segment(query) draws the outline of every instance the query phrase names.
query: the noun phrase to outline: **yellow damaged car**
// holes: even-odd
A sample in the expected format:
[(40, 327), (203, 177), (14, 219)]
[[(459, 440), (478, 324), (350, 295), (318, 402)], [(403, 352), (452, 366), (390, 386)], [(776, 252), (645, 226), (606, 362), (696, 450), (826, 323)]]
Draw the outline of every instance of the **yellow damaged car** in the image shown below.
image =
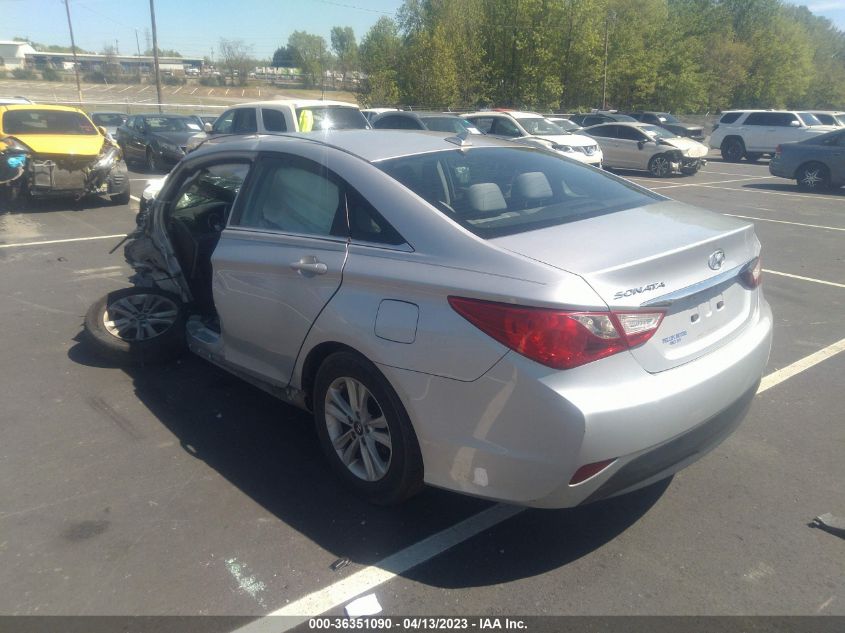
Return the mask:
[(23, 104), (0, 106), (0, 203), (4, 206), (24, 203), (29, 199), (64, 196), (79, 199), (87, 195), (107, 196), (114, 204), (128, 204), (130, 195), (128, 172), (119, 147), (78, 108), (62, 106)]

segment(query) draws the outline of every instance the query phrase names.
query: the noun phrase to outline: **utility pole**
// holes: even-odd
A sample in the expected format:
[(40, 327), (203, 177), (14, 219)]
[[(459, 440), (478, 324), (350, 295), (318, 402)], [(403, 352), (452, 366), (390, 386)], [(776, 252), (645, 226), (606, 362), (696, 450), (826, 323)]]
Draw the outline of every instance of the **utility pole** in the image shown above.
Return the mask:
[(162, 113), (162, 91), (161, 87), (157, 39), (157, 33), (154, 6), (154, 0), (150, 0), (150, 6), (152, 33), (153, 50), (155, 79), (156, 85), (158, 105), (159, 112)]
[(67, 17), (71, 41), (74, 65), (75, 77), (76, 81), (79, 105), (82, 106), (82, 96), (77, 55), (69, 7), (69, 0), (64, 0), (66, 8)]
[(604, 70), (602, 94), (602, 109), (607, 110), (607, 84), (608, 62), (609, 38), (609, 25), (611, 20), (615, 20), (615, 12), (609, 11), (606, 16), (605, 24), (604, 59)]

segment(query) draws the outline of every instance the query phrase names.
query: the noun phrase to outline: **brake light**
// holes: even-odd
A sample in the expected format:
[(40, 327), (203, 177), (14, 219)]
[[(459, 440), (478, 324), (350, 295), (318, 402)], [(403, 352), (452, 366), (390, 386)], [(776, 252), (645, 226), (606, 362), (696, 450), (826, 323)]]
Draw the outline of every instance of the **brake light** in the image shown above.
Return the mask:
[(491, 337), (511, 349), (541, 364), (557, 369), (570, 369), (617, 353), (644, 343), (655, 333), (663, 318), (664, 312), (604, 312), (570, 311), (514, 305), (475, 299), (451, 296), (447, 299), (452, 308), (471, 323)]
[(748, 288), (752, 289), (756, 288), (761, 284), (762, 278), (762, 262), (760, 257), (758, 257), (746, 265), (739, 275), (741, 280)]

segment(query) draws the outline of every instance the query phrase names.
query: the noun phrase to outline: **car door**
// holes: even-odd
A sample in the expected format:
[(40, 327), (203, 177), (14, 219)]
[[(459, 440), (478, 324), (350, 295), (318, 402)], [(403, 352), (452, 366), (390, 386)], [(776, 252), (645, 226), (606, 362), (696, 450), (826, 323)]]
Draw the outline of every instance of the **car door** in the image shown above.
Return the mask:
[(624, 159), (620, 156), (619, 147), (617, 143), (617, 125), (601, 125), (590, 128), (587, 133), (596, 139), (603, 153), (603, 162), (606, 167), (623, 167), (622, 161)]
[(271, 154), (260, 158), (212, 257), (214, 302), (220, 318), (223, 352), (227, 361), (276, 384), (287, 385), (300, 347), (317, 316), (339, 287), (348, 249), (348, 229), (345, 210), (345, 196), (342, 182), (317, 162), (288, 154)]
[(649, 139), (649, 137), (638, 129), (634, 127), (626, 125), (618, 125), (616, 142), (620, 165), (629, 168), (642, 170), (646, 169), (649, 161), (654, 152), (655, 143)]
[(830, 170), (832, 183), (840, 184), (845, 182), (845, 132), (839, 134), (828, 147), (829, 155), (828, 163)]
[(126, 146), (127, 152), (131, 154), (133, 160), (140, 161), (146, 159), (146, 143), (144, 135), (146, 128), (145, 118), (142, 116), (136, 116), (133, 124), (129, 129), (129, 133)]

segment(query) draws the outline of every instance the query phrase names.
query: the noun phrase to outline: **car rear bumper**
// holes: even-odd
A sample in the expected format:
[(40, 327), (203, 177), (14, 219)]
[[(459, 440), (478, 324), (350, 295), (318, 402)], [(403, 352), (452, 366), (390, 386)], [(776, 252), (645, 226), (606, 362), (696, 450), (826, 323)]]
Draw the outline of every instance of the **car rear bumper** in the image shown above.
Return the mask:
[(779, 177), (791, 179), (794, 178), (794, 170), (786, 165), (783, 160), (778, 158), (775, 156), (770, 160), (769, 169), (770, 174)]
[[(676, 368), (653, 374), (646, 372), (629, 353), (622, 353), (572, 370), (555, 372), (511, 351), (479, 380), (464, 382), (388, 367), (380, 367), (402, 398), (420, 442), (427, 483), (460, 492), (523, 505), (553, 508), (567, 507), (627, 492), (665, 478), (693, 462), (724, 440), (740, 422), (760, 380), (771, 348), (772, 318), (769, 306), (762, 298), (757, 312), (742, 334), (711, 353)], [(605, 469), (574, 486), (569, 483), (580, 466), (613, 459)]]

